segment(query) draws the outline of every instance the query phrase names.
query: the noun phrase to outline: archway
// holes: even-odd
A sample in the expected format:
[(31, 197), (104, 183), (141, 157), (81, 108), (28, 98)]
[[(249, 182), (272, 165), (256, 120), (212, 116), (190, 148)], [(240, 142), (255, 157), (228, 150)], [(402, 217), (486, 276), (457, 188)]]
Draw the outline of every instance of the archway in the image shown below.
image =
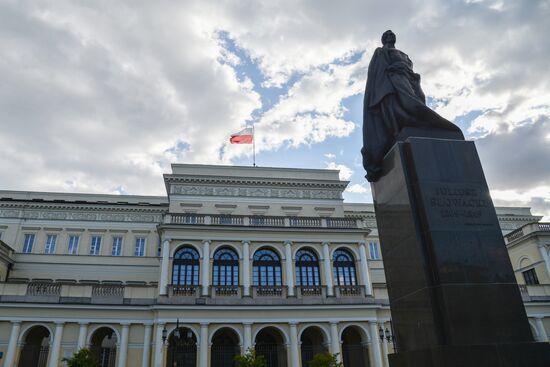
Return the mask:
[(257, 334), (255, 340), (255, 348), (256, 354), (264, 357), (266, 361), (266, 367), (286, 367), (287, 363), (286, 350), (283, 336), (279, 330), (273, 327), (266, 327)]
[(303, 331), (300, 338), (301, 346), (301, 356), (302, 366), (306, 367), (310, 365), (308, 364), (313, 358), (316, 354), (321, 353), (328, 351), (326, 346), (327, 342), (324, 337), (323, 333), (317, 326), (313, 326), (309, 327)]
[(344, 367), (366, 367), (370, 366), (368, 355), (368, 350), (365, 344), (360, 331), (358, 327), (354, 326), (349, 326), (342, 332), (342, 356)]
[(235, 367), (235, 356), (240, 354), (239, 337), (235, 331), (230, 328), (225, 327), (216, 331), (212, 339), (211, 354), (211, 367)]
[(117, 351), (116, 347), (117, 341), (117, 336), (114, 330), (108, 327), (100, 327), (94, 331), (91, 337), (90, 348), (91, 352), (99, 362), (99, 367), (114, 367), (116, 362), (116, 357)]
[(20, 359), (18, 365), (20, 367), (45, 367), (47, 363), (49, 351), (50, 337), (50, 332), (46, 327), (38, 325), (30, 328), (27, 332), (24, 340), (24, 344), (20, 354)]
[(179, 329), (175, 329), (170, 335), (168, 341), (169, 345), (167, 359), (167, 367), (195, 367), (197, 358), (197, 340), (195, 335), (191, 329), (184, 327), (179, 327)]

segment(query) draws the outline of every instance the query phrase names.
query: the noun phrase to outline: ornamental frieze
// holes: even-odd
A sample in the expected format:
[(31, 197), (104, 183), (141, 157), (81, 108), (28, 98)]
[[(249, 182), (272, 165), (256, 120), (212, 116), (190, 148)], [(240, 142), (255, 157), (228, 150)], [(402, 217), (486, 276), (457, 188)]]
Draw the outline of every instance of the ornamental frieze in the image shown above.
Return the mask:
[(49, 211), (19, 210), (10, 209), (6, 210), (0, 210), (0, 217), (5, 218), (15, 218), (53, 220), (91, 221), (116, 222), (136, 222), (159, 223), (162, 221), (162, 214), (119, 213), (104, 213), (82, 212), (69, 212)]
[(341, 199), (341, 191), (337, 190), (294, 189), (253, 188), (233, 187), (215, 187), (199, 186), (177, 185), (171, 185), (170, 190), (171, 194), (187, 195), (192, 196), (211, 196), (250, 197), (273, 198), (308, 199)]

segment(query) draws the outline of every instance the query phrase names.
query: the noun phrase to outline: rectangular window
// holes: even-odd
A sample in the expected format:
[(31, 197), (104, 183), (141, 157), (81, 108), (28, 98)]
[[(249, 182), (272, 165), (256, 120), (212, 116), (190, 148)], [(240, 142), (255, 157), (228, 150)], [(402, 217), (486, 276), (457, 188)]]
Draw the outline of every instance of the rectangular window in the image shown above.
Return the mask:
[(115, 236), (114, 238), (113, 236), (112, 250), (111, 255), (114, 256), (121, 256), (122, 252), (123, 237), (119, 236)]
[(79, 244), (80, 236), (76, 235), (71, 235), (69, 236), (68, 247), (68, 254), (69, 254), (73, 255), (78, 254), (78, 248)]
[(375, 242), (371, 242), (370, 244), (369, 242), (369, 247), (370, 259), (375, 260), (379, 260), (380, 258), (379, 248), (377, 243)]
[(137, 237), (135, 243), (135, 251), (134, 255), (137, 256), (144, 256), (145, 248), (145, 243), (146, 239), (143, 237)]
[(537, 277), (535, 269), (532, 269), (522, 272), (525, 282), (528, 285), (538, 285), (539, 283), (538, 277)]
[(30, 253), (32, 252), (35, 236), (34, 234), (25, 234), (24, 238), (23, 249), (22, 253)]
[(50, 254), (55, 253), (55, 249), (56, 245), (57, 235), (52, 234), (48, 234), (47, 237), (45, 245), (44, 252), (46, 254)]
[(93, 236), (91, 237), (90, 250), (90, 255), (98, 255), (100, 254), (101, 244), (101, 236)]

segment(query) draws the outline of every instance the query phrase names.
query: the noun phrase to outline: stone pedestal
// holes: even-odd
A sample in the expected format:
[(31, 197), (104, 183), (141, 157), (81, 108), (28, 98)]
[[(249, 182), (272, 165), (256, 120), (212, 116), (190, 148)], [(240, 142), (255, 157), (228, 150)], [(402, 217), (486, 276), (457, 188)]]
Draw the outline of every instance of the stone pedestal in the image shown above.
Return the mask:
[(406, 141), (397, 143), (384, 158), (382, 177), (372, 185), (377, 219), (398, 353), (389, 356), (391, 367), (455, 367), (550, 366), (550, 344), (534, 342), (522, 301), (479, 159), (473, 141), (410, 137)]

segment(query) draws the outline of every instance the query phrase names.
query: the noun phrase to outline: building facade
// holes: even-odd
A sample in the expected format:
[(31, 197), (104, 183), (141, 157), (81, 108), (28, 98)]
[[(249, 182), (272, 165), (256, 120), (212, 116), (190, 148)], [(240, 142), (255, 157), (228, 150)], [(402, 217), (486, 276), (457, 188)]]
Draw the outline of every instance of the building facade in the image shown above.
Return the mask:
[[(346, 366), (388, 366), (387, 355), (393, 351), (389, 306), (373, 205), (343, 203), (342, 194), (348, 183), (339, 179), (337, 170), (323, 170), (189, 165), (175, 164), (165, 177), (166, 197), (0, 191), (0, 363), (4, 366), (62, 366), (61, 360), (83, 347), (89, 348), (105, 367), (233, 366), (233, 355), (252, 349), (266, 358), (269, 366), (305, 367), (314, 354), (325, 350), (338, 354)], [(550, 330), (550, 285), (549, 268), (550, 229), (526, 208), (497, 208), (499, 218), (536, 338), (547, 341)]]

